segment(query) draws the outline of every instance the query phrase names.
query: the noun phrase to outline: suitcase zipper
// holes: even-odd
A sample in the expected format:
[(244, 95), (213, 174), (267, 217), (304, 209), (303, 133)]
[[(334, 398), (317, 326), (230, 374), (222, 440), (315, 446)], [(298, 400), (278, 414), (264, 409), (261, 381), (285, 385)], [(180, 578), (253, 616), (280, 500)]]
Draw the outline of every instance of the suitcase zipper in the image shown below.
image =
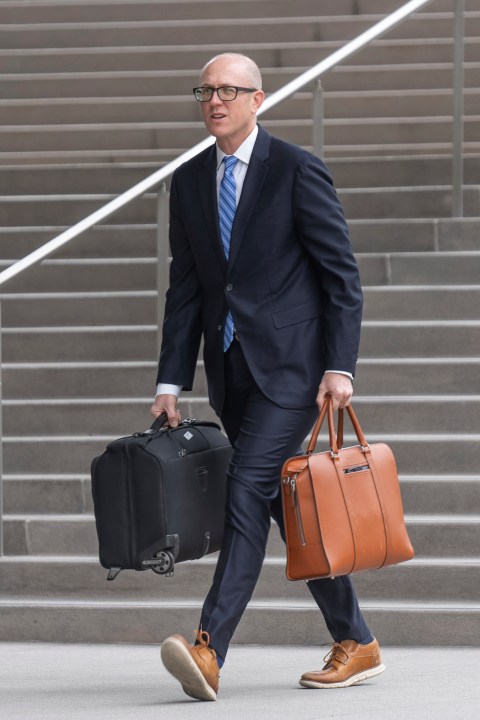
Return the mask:
[(133, 505), (133, 491), (132, 484), (131, 461), (128, 445), (128, 439), (125, 445), (125, 449), (127, 461), (127, 479), (129, 502), (129, 517), (131, 530), (130, 547), (131, 556), (130, 561), (131, 568), (134, 568), (136, 564), (136, 544), (135, 540), (136, 536), (136, 529)]
[(297, 489), (296, 488), (296, 481), (299, 473), (295, 473), (292, 477), (286, 476), (282, 481), (290, 487), (290, 492), (295, 513), (297, 527), (300, 539), (302, 545), (306, 545), (306, 539), (303, 524)]

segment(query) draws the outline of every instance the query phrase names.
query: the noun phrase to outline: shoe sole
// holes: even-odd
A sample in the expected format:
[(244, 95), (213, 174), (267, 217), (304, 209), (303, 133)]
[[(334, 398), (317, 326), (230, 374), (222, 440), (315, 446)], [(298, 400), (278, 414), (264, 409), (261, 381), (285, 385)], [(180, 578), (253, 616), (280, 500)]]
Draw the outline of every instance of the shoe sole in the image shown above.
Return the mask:
[(206, 701), (215, 701), (217, 698), (215, 691), (209, 685), (198, 667), (192, 658), (188, 649), (181, 641), (175, 638), (167, 638), (161, 646), (161, 657), (163, 664), (169, 673), (179, 681), (185, 693), (195, 699)]
[(324, 683), (301, 679), (299, 682), (301, 686), (308, 688), (333, 689), (334, 688), (344, 688), (376, 676), (382, 673), (385, 669), (385, 665), (381, 664), (368, 670), (363, 671), (352, 676), (341, 682), (331, 683)]

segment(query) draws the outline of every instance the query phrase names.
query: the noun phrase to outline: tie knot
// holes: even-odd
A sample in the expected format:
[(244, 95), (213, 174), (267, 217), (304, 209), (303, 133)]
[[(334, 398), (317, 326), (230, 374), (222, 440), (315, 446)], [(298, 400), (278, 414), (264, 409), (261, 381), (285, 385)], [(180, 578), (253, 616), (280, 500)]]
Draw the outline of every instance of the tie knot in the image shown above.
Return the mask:
[(232, 171), (238, 160), (238, 158), (233, 155), (231, 156), (225, 156), (223, 160), (225, 164), (225, 172), (227, 172)]

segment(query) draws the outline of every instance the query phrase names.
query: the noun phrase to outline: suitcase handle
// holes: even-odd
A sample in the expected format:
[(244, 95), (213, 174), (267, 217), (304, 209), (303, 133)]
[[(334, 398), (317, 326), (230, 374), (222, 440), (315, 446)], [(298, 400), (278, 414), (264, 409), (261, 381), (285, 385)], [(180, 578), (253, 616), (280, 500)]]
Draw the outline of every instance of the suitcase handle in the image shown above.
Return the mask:
[(148, 432), (153, 431), (151, 432), (156, 432), (162, 429), (167, 421), (168, 421), (168, 416), (166, 412), (164, 412), (155, 418)]
[[(133, 433), (136, 436), (152, 435), (162, 430), (176, 430), (177, 428), (174, 428), (168, 424), (168, 417), (166, 412), (163, 412), (154, 420), (151, 426), (148, 430), (138, 433)], [(192, 419), (184, 419), (179, 424), (178, 428), (184, 427), (186, 426), (197, 425), (213, 427), (219, 430), (221, 429), (217, 423), (210, 421), (199, 421)]]

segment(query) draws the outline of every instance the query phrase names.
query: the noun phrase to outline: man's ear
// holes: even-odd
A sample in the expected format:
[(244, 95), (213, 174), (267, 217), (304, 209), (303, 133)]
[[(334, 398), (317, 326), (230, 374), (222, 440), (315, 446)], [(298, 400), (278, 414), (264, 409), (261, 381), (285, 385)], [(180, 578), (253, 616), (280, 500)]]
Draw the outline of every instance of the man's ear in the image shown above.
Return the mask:
[(259, 109), (263, 103), (263, 102), (265, 98), (265, 94), (263, 90), (256, 90), (252, 95), (252, 114), (255, 114)]

